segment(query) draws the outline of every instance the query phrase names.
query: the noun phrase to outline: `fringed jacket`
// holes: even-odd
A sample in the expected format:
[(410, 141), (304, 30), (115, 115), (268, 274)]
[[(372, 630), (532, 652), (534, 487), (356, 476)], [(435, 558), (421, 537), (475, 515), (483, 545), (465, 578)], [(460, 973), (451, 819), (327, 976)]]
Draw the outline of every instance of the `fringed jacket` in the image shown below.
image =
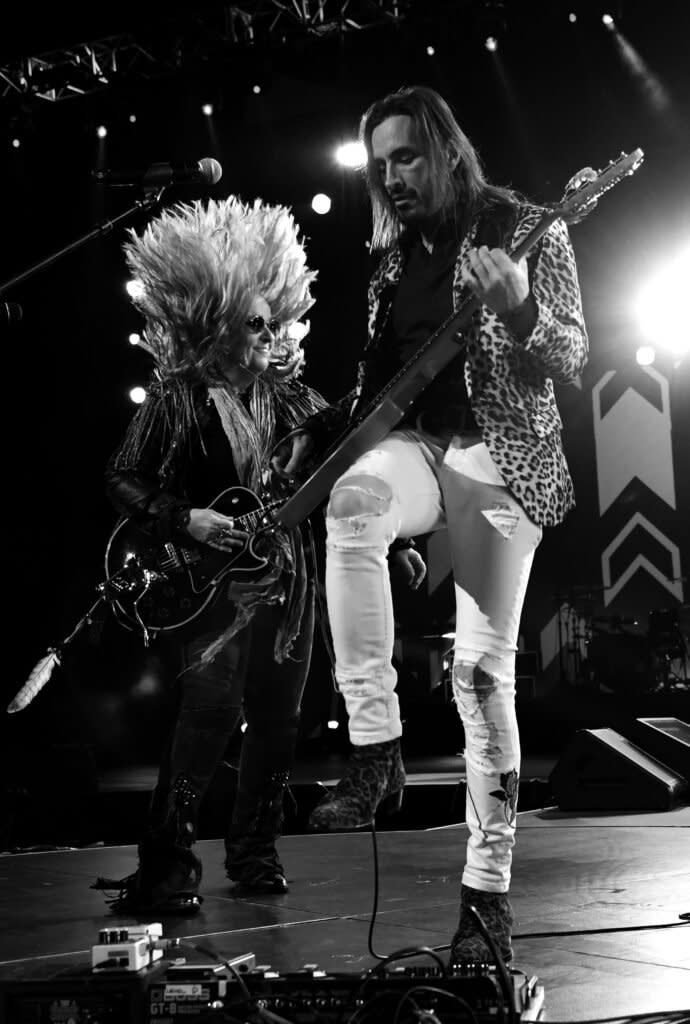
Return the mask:
[[(249, 459), (239, 466), (207, 386), (174, 380), (152, 382), (146, 400), (132, 420), (123, 441), (106, 468), (106, 491), (116, 510), (162, 542), (191, 540), (186, 530), (190, 507), (207, 508), (227, 487), (248, 486), (255, 490), (261, 468)], [(252, 385), (243, 401), (243, 408), (237, 410), (237, 420), (251, 423), (254, 445), (247, 440), (246, 450), (257, 449), (265, 467), (274, 443), (327, 403), (317, 392), (298, 381), (273, 378), (270, 370)], [(276, 564), (280, 570), (260, 598), (285, 603), (285, 627), (278, 643), (277, 656), (285, 655), (298, 632), (306, 583), (306, 567), (299, 530), (276, 533)], [(260, 593), (252, 587), (253, 600)], [(248, 621), (248, 614), (236, 621)]]
[[(574, 382), (587, 361), (588, 347), (575, 260), (566, 226), (557, 220), (532, 250), (529, 259), (531, 293), (536, 304), (537, 320), (528, 337), (520, 342), (499, 317), (484, 305), (477, 310), (465, 335), (467, 345), (464, 376), (472, 411), (487, 446), (509, 489), (535, 523), (542, 526), (559, 524), (574, 503), (573, 488), (561, 441), (562, 422), (555, 402), (553, 383)], [(392, 306), (394, 293), (403, 271), (404, 255), (399, 245), (384, 255), (369, 284), (369, 339), (359, 363), (356, 388), (336, 405), (312, 418), (306, 425), (322, 444), (344, 429), (347, 419), (355, 419), (377, 394), (377, 361)], [(470, 248), (482, 242), (513, 249), (539, 221), (543, 210), (524, 204), (511, 217), (507, 232), (492, 240), (487, 240), (487, 220), (476, 219), (459, 247), (453, 275), (453, 308), (458, 309), (464, 289), (461, 282)]]

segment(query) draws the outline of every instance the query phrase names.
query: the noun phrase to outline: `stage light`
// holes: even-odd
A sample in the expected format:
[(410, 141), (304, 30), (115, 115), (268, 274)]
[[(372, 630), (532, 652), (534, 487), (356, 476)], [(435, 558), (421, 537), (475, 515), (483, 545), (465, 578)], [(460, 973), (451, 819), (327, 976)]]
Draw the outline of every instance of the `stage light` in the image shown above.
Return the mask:
[(613, 30), (615, 26), (613, 17), (609, 13), (605, 13), (602, 17), (602, 22), (609, 30)]
[(161, 680), (155, 672), (149, 671), (145, 671), (137, 682), (133, 685), (130, 691), (130, 696), (134, 698), (145, 698), (153, 696), (160, 691), (162, 687)]
[(333, 730), (337, 730), (339, 727), (339, 722), (336, 720), (328, 720), (327, 725), (328, 729)]
[(146, 397), (146, 390), (142, 387), (138, 386), (131, 389), (129, 393), (130, 400), (136, 404), (141, 404), (145, 401)]
[(319, 193), (314, 196), (311, 204), (313, 209), (317, 214), (324, 215), (330, 211), (332, 204), (330, 197), (323, 193)]
[(108, 132), (106, 127), (102, 125), (99, 125), (96, 131), (97, 135), (100, 139), (107, 137)]
[(210, 117), (213, 113), (213, 109), (214, 109), (212, 104), (207, 103), (203, 105), (201, 109), (203, 114)]
[(16, 149), (20, 148), (21, 144), (20, 140), (17, 138), (13, 138), (11, 143), (12, 147)]
[(428, 45), (430, 46), (427, 46), (426, 51), (427, 55), (431, 57), (435, 55), (435, 49), (432, 45)]
[(337, 162), (342, 166), (353, 169), (358, 169), (364, 167), (367, 162), (367, 154), (365, 145), (358, 141), (350, 141), (340, 145), (336, 151), (335, 157)]
[(496, 52), (498, 48), (498, 41), (496, 37), (492, 36), (488, 36), (485, 41), (485, 48), (490, 52)]
[(309, 333), (310, 327), (310, 321), (296, 321), (289, 325), (287, 333), (290, 339), (299, 342)]
[(138, 345), (141, 340), (141, 335), (135, 332), (130, 334), (128, 340), (131, 345)]
[(125, 283), (126, 290), (132, 299), (139, 299), (143, 297), (144, 293), (144, 287), (142, 282), (137, 279), (132, 279)]
[(252, 89), (252, 90), (255, 95), (258, 95), (262, 92), (261, 87), (259, 84), (255, 84)]
[(636, 360), (639, 365), (646, 366), (654, 364), (656, 352), (653, 346), (648, 345), (646, 346), (641, 346), (637, 349), (636, 356)]
[(690, 279), (690, 248), (680, 253), (647, 282), (638, 295), (635, 306), (641, 330), (651, 344), (658, 350), (664, 350), (678, 357), (690, 355), (690, 318), (687, 307), (687, 284)]

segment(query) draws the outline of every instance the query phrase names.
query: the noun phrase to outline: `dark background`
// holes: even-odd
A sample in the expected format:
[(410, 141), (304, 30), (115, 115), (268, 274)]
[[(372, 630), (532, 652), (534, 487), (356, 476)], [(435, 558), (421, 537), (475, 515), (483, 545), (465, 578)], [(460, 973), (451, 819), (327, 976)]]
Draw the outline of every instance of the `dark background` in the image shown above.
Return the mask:
[[(264, 26), (253, 46), (227, 38), (226, 7), (210, 2), (184, 5), (120, 3), (82, 11), (32, 4), (3, 15), (0, 68), (14, 67), (19, 59), (126, 32), (153, 56), (142, 69), (119, 75), (103, 90), (52, 102), (0, 86), (2, 233), (0, 280), (5, 282), (132, 205), (136, 190), (104, 190), (89, 179), (92, 167), (146, 167), (152, 161), (185, 162), (213, 155), (224, 167), (220, 183), (204, 192), (181, 186), (167, 189), (163, 201), (232, 194), (290, 205), (308, 240), (309, 263), (319, 271), (305, 380), (334, 400), (350, 386), (357, 355), (364, 341), (369, 215), (360, 176), (335, 165), (336, 144), (355, 136), (360, 114), (375, 98), (402, 85), (420, 83), (436, 87), (452, 105), (495, 182), (511, 185), (538, 201), (558, 201), (569, 178), (583, 166), (599, 167), (639, 146), (647, 157), (639, 172), (602, 199), (595, 213), (572, 230), (592, 351), (581, 389), (559, 389), (566, 447), (579, 501), (564, 527), (548, 532), (535, 562), (533, 590), (544, 608), (564, 586), (600, 584), (596, 482), (588, 389), (603, 367), (614, 366), (635, 384), (638, 335), (630, 304), (636, 290), (664, 259), (690, 239), (690, 5), (684, 2), (619, 2), (607, 7), (650, 74), (631, 70), (600, 18), (607, 5), (554, 0), (495, 3), (402, 2), (400, 24), (312, 36), (296, 28), (272, 34)], [(103, 572), (103, 551), (116, 519), (103, 494), (103, 467), (134, 410), (127, 392), (149, 376), (148, 358), (126, 341), (142, 325), (124, 290), (121, 227), (49, 266), (1, 297), (23, 306), (22, 323), (2, 329), (4, 488), (2, 534), (5, 601), (1, 700), (8, 703), (46, 648), (67, 636), (94, 600)], [(89, 744), (99, 765), (155, 762), (160, 734), (159, 656), (108, 619), (73, 645), (66, 665), (27, 710), (3, 721), (3, 745), (17, 779), (59, 743)], [(688, 361), (675, 368), (662, 363), (672, 379), (678, 508), (688, 522)], [(319, 730), (330, 700), (326, 657), (319, 644), (305, 707), (305, 737)], [(400, 597), (400, 616), (420, 631), (441, 631), (453, 609)], [(311, 196), (323, 190), (334, 198), (331, 214), (321, 218), (310, 209)], [(634, 597), (643, 613), (665, 599), (648, 586)], [(499, 53), (487, 53), (482, 41), (499, 14)], [(204, 101), (215, 105), (212, 119), (200, 113)], [(141, 229), (146, 219), (138, 213), (126, 223)], [(99, 123), (109, 128), (105, 141), (95, 138)]]

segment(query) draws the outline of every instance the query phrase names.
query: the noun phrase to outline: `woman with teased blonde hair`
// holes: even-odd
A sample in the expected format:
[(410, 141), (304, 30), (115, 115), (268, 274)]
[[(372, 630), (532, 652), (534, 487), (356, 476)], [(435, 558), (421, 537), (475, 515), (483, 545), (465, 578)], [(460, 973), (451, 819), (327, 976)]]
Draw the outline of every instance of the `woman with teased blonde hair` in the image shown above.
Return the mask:
[[(139, 283), (134, 302), (146, 320), (143, 345), (154, 359), (154, 374), (146, 397), (106, 470), (108, 495), (118, 511), (157, 542), (216, 549), (230, 555), (246, 545), (247, 536), (229, 516), (212, 507), (215, 497), (234, 485), (270, 498), (269, 456), (276, 442), (326, 402), (299, 380), (304, 353), (287, 329), (312, 306), (311, 286), (316, 275), (307, 268), (303, 243), (288, 208), (232, 198), (179, 205), (155, 218), (139, 238), (133, 230), (124, 248), (128, 266)], [(169, 632), (179, 655), (179, 707), (160, 765), (136, 872), (121, 880), (98, 879), (93, 888), (119, 890), (109, 903), (116, 912), (194, 913), (203, 901), (198, 892), (202, 866), (192, 849), (197, 832), (199, 806), (241, 716), (247, 725), (242, 741), (237, 790), (225, 840), (225, 868), (238, 893), (284, 893), (288, 884), (275, 847), (282, 825), (283, 796), (294, 755), (301, 698), (309, 667), (314, 617), (314, 582), (307, 567), (300, 531), (275, 531), (262, 552), (268, 562), (258, 579), (221, 585), (211, 605), (182, 627)]]

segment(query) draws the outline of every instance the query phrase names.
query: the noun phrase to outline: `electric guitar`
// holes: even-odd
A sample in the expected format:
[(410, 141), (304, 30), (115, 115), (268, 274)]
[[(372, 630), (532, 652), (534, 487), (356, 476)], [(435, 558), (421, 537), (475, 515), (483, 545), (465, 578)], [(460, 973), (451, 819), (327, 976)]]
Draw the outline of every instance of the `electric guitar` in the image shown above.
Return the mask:
[(236, 527), (248, 533), (249, 537), (242, 547), (223, 552), (189, 538), (188, 542), (158, 542), (129, 519), (122, 520), (115, 528), (108, 541), (105, 554), (106, 581), (101, 585), (123, 625), (141, 630), (147, 642), (150, 633), (174, 630), (192, 621), (208, 606), (226, 577), (250, 579), (260, 576), (269, 559), (261, 551), (261, 538), (275, 526), (271, 513), (283, 502), (279, 499), (264, 505), (251, 490), (239, 486), (226, 489), (217, 496), (209, 507), (234, 519)]
[[(382, 440), (404, 416), (411, 405), (443, 368), (460, 353), (464, 344), (462, 333), (470, 325), (472, 315), (481, 303), (467, 288), (459, 308), (449, 317), (363, 410), (329, 449), (322, 463), (276, 513), (276, 520), (286, 527), (294, 527), (307, 517), (328, 495), (338, 478), (363, 454)], [(560, 203), (548, 209), (529, 233), (509, 254), (514, 261), (521, 259), (559, 218), (569, 224), (581, 220), (591, 212), (600, 197), (625, 177), (633, 174), (644, 160), (643, 151), (638, 148), (628, 155), (624, 153), (602, 171), (596, 172), (589, 168), (579, 172), (570, 180)]]

